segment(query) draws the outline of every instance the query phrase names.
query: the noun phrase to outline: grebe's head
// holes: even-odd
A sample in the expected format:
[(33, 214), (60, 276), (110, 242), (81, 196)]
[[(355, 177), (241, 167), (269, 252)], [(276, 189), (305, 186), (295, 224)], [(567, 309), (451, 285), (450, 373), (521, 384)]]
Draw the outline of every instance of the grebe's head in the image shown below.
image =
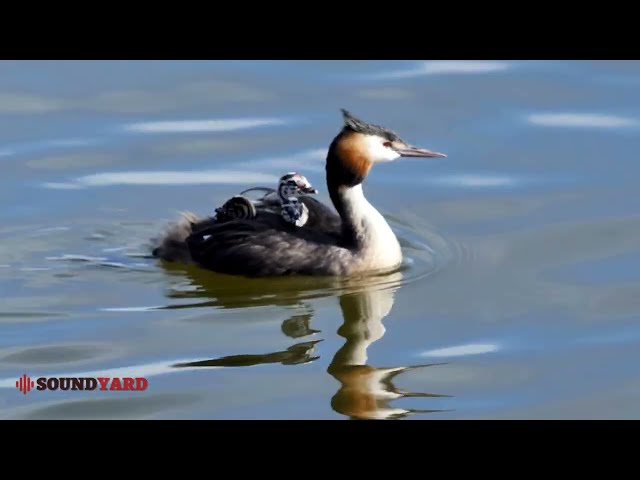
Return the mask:
[(278, 188), (278, 195), (284, 202), (291, 198), (295, 198), (307, 194), (317, 194), (318, 192), (304, 176), (298, 173), (290, 172), (280, 178)]
[(216, 214), (216, 218), (220, 221), (228, 221), (236, 219), (251, 219), (256, 217), (257, 211), (253, 203), (247, 198), (243, 196), (234, 196), (225, 202), (222, 207), (220, 207), (215, 210)]
[(308, 220), (309, 216), (309, 211), (306, 205), (298, 200), (296, 197), (290, 197), (282, 206), (281, 213), (284, 220), (293, 225), (300, 227), (304, 226)]
[(420, 157), (427, 158), (446, 157), (445, 154), (414, 146), (405, 141), (393, 131), (387, 128), (362, 121), (346, 110), (342, 109), (344, 124), (342, 130), (332, 143), (331, 148), (333, 155), (328, 158), (327, 167), (335, 176), (339, 170), (345, 177), (346, 182), (356, 184), (362, 182), (374, 164), (393, 161), (401, 157)]

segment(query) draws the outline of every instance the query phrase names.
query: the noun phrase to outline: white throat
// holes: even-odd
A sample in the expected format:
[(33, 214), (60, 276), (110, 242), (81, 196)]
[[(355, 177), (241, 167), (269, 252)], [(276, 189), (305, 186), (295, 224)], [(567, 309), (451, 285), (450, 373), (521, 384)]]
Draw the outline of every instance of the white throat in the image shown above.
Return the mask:
[(398, 266), (402, 259), (401, 247), (393, 231), (384, 218), (365, 198), (361, 184), (343, 190), (342, 196), (347, 216), (354, 228), (359, 242), (359, 256), (364, 268), (371, 269), (390, 269)]

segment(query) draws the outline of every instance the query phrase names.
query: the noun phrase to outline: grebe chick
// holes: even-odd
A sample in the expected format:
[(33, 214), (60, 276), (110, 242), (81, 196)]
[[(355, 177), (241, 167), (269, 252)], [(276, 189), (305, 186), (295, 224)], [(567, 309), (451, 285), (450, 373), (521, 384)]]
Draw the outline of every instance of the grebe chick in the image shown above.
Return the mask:
[[(277, 190), (267, 187), (253, 187), (241, 192), (241, 196), (253, 191), (267, 192), (255, 202), (259, 209), (267, 209), (274, 212), (286, 209), (282, 216), (287, 218), (293, 215), (298, 219), (297, 226), (304, 226), (309, 229), (320, 230), (326, 233), (330, 233), (335, 236), (340, 236), (342, 220), (337, 212), (310, 195), (319, 193), (304, 176), (293, 171), (281, 177)], [(290, 204), (290, 198), (298, 199), (294, 204)], [(302, 225), (301, 217), (306, 218)]]
[[(308, 208), (298, 202), (298, 197), (308, 194), (317, 194), (318, 192), (304, 176), (291, 171), (280, 178), (277, 190), (263, 187), (254, 187), (246, 190), (228, 200), (223, 206), (216, 209), (216, 224), (236, 219), (252, 219), (267, 212), (280, 214), (284, 220), (301, 227), (308, 218)], [(262, 190), (269, 191), (266, 195), (256, 201), (252, 201), (243, 195), (254, 190)]]
[(241, 195), (237, 195), (226, 201), (222, 206), (215, 209), (215, 218), (217, 222), (223, 222), (235, 219), (251, 219), (257, 217), (257, 209), (251, 200)]
[(280, 178), (276, 189), (265, 187), (253, 187), (241, 192), (240, 195), (244, 195), (252, 191), (263, 191), (267, 193), (254, 202), (258, 209), (268, 209), (278, 213), (281, 209), (281, 205), (287, 203), (290, 198), (298, 198), (310, 194), (317, 194), (318, 190), (311, 184), (305, 176), (295, 172), (288, 172)]
[(326, 181), (331, 200), (341, 220), (339, 234), (327, 226), (320, 225), (315, 228), (291, 228), (284, 223), (262, 222), (259, 218), (238, 220), (206, 227), (187, 237), (186, 241), (193, 260), (204, 268), (221, 273), (249, 276), (313, 275), (328, 276), (340, 276), (393, 270), (401, 265), (402, 252), (396, 236), (384, 218), (365, 198), (362, 185), (374, 164), (394, 161), (401, 157), (445, 157), (446, 155), (410, 145), (389, 129), (364, 122), (343, 109), (343, 126), (330, 145), (326, 160)]
[[(230, 198), (222, 207), (217, 208), (215, 217), (216, 223), (222, 223), (233, 220), (240, 219), (254, 219), (259, 215), (259, 211), (251, 200), (241, 195)], [(282, 200), (280, 211), (282, 218), (286, 222), (299, 227), (303, 226), (307, 221), (309, 217), (309, 211), (305, 204), (301, 202), (294, 196)]]
[(282, 204), (281, 213), (282, 216), (285, 221), (297, 227), (301, 227), (305, 225), (309, 219), (309, 210), (307, 206), (296, 197), (292, 197)]

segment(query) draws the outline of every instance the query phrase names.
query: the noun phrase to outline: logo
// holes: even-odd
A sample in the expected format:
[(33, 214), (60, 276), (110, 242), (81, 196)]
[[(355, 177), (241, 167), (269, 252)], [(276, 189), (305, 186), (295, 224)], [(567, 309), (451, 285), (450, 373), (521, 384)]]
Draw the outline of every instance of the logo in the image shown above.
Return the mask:
[(147, 389), (148, 385), (148, 380), (143, 377), (38, 377), (35, 382), (26, 374), (23, 374), (16, 382), (16, 388), (25, 395), (35, 387), (35, 391), (55, 391), (59, 390), (64, 391), (143, 391)]
[(16, 381), (16, 386), (24, 395), (31, 390), (34, 386), (34, 382), (25, 374), (23, 376), (19, 378), (20, 379)]

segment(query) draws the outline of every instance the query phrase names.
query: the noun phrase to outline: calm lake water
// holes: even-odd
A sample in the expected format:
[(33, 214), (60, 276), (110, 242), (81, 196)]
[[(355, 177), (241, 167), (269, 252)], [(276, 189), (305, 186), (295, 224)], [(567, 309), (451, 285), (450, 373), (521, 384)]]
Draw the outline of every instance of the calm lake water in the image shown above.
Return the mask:
[[(0, 418), (321, 419), (382, 419), (640, 418), (640, 196), (637, 192), (640, 169), (640, 61), (421, 61), (25, 62), (3, 61), (0, 72)], [(184, 209), (207, 216), (228, 197), (251, 185), (273, 186), (280, 175), (293, 169), (306, 175), (328, 202), (323, 168), (327, 146), (341, 126), (340, 107), (366, 120), (392, 128), (412, 143), (447, 153), (448, 159), (409, 159), (374, 167), (365, 185), (366, 196), (389, 220), (404, 245), (405, 265), (401, 272), (386, 277), (335, 282), (306, 279), (246, 280), (158, 262), (148, 257), (148, 242)], [(18, 391), (15, 380), (22, 376), (139, 376), (149, 381), (145, 392)]]

